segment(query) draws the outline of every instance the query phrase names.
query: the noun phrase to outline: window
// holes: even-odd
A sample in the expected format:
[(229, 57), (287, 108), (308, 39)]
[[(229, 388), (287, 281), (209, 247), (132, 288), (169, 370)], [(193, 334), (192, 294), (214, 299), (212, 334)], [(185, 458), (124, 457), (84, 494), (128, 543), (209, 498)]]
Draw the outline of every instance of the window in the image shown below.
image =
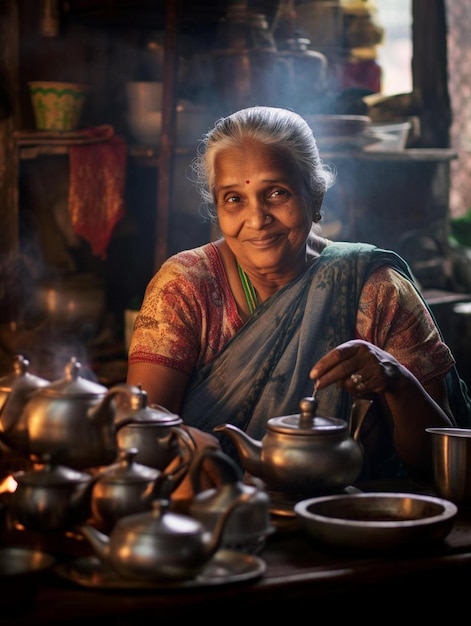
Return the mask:
[(385, 95), (392, 95), (398, 93), (406, 93), (412, 91), (412, 21), (411, 0), (376, 0), (377, 11), (376, 16), (377, 21), (384, 29), (383, 43), (377, 47), (377, 60), (382, 70), (382, 85), (381, 92)]

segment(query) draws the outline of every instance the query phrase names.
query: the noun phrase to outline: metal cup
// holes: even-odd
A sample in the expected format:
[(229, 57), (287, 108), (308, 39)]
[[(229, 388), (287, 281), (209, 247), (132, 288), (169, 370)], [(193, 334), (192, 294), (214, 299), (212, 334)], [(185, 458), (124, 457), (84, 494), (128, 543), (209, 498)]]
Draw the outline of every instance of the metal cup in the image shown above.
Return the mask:
[(439, 496), (462, 506), (471, 504), (471, 429), (461, 428), (427, 428), (426, 432), (432, 435), (433, 480), (434, 488)]

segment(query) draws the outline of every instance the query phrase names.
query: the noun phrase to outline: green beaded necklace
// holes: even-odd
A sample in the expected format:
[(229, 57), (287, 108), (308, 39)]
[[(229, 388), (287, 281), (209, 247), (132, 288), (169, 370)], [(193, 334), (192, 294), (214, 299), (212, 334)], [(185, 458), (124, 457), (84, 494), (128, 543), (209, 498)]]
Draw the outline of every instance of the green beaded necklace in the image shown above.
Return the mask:
[(254, 312), (257, 307), (258, 303), (258, 298), (255, 290), (249, 278), (239, 264), (237, 263), (238, 270), (241, 282), (244, 292), (248, 306), (250, 314)]

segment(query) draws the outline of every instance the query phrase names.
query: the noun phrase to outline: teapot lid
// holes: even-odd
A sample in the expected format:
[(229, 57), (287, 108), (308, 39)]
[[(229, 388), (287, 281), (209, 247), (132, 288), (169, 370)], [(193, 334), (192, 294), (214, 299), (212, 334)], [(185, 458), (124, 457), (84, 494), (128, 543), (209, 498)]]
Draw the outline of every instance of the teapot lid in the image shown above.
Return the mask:
[(117, 462), (106, 468), (99, 478), (99, 482), (107, 484), (136, 483), (147, 482), (155, 480), (160, 474), (160, 470), (135, 462), (135, 458), (138, 452), (138, 448), (134, 448), (120, 449)]
[(313, 397), (306, 397), (301, 400), (299, 405), (301, 412), (297, 414), (277, 417), (269, 419), (267, 424), (267, 428), (284, 434), (317, 436), (336, 435), (347, 430), (348, 425), (346, 421), (338, 418), (332, 417), (319, 416), (315, 415), (318, 404), (317, 399)]
[(49, 381), (38, 376), (31, 374), (29, 371), (30, 361), (20, 354), (16, 354), (14, 359), (13, 368), (13, 372), (5, 376), (0, 378), (0, 392), (11, 391), (20, 387), (25, 390), (35, 390), (36, 388), (43, 387), (49, 384)]
[(41, 395), (45, 395), (53, 397), (62, 397), (66, 396), (75, 397), (80, 397), (99, 396), (103, 395), (108, 391), (106, 387), (80, 376), (81, 363), (74, 357), (73, 357), (65, 367), (65, 377), (57, 381), (51, 383), (40, 390)]
[(189, 516), (170, 511), (170, 501), (163, 499), (157, 499), (152, 502), (152, 510), (147, 512), (133, 514), (120, 518), (117, 522), (114, 530), (124, 531), (125, 532), (132, 531), (137, 535), (160, 535), (164, 540), (166, 536), (181, 536), (186, 538), (197, 535), (201, 535), (205, 532), (205, 528), (201, 522)]
[(138, 387), (140, 391), (139, 398), (139, 408), (135, 411), (128, 414), (126, 410), (122, 410), (123, 416), (121, 417), (117, 414), (115, 420), (116, 426), (120, 427), (124, 426), (143, 425), (159, 425), (168, 427), (182, 424), (183, 420), (179, 415), (171, 412), (166, 408), (158, 404), (154, 404), (148, 405), (148, 396), (146, 391), (139, 385)]
[(40, 469), (35, 469), (28, 471), (19, 471), (13, 474), (13, 478), (20, 484), (30, 486), (42, 487), (55, 486), (61, 486), (69, 484), (77, 484), (89, 481), (92, 478), (90, 474), (82, 472), (54, 463), (51, 459), (50, 455), (43, 455), (44, 466)]

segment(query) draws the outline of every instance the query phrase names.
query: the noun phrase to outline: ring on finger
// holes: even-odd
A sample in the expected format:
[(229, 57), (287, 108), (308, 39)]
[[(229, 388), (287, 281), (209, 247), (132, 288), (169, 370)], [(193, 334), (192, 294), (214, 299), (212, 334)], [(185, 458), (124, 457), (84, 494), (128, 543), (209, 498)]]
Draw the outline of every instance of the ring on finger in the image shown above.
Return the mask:
[(362, 375), (359, 373), (355, 373), (350, 376), (350, 377), (357, 391), (360, 392), (364, 391), (366, 387), (365, 386)]

